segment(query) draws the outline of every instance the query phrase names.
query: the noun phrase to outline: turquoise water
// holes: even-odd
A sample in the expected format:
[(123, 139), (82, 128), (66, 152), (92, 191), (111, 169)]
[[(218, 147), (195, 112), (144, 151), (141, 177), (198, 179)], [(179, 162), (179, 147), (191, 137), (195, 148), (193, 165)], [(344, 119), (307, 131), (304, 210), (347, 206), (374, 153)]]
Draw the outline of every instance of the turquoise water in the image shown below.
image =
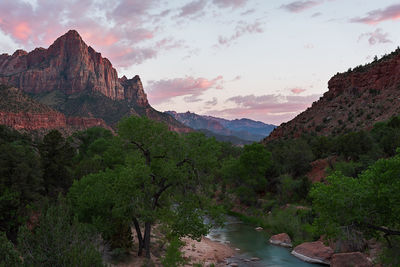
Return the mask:
[[(207, 237), (212, 240), (227, 243), (234, 248), (238, 248), (237, 255), (233, 258), (228, 259), (228, 262), (236, 262), (241, 267), (253, 266), (256, 267), (260, 266), (277, 267), (311, 267), (324, 266), (322, 265), (305, 263), (290, 254), (290, 249), (272, 245), (269, 244), (267, 235), (262, 231), (258, 231), (254, 230), (254, 227), (243, 223), (234, 218), (230, 217), (223, 228), (212, 229)], [(261, 261), (249, 262), (245, 262), (254, 257), (258, 257)]]

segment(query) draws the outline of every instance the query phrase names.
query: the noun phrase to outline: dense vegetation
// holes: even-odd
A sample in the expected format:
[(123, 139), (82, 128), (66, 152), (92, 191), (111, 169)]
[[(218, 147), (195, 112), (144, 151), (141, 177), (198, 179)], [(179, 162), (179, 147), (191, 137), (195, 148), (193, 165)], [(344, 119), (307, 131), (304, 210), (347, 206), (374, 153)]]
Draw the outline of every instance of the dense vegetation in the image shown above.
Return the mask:
[[(387, 249), (382, 259), (398, 265), (400, 218), (400, 155), (395, 151), (400, 145), (400, 119), (395, 117), (388, 121), (377, 123), (371, 131), (350, 132), (339, 136), (329, 137), (308, 135), (301, 138), (271, 142), (265, 146), (255, 143), (242, 148), (218, 142), (199, 133), (181, 135), (169, 131), (165, 125), (144, 118), (132, 117), (120, 121), (117, 136), (102, 128), (93, 128), (65, 138), (57, 131), (51, 131), (39, 141), (0, 125), (0, 261), (7, 266), (33, 265), (60, 266), (80, 265), (85, 266), (100, 266), (117, 256), (133, 250), (139, 255), (163, 257), (162, 262), (168, 266), (177, 266), (184, 262), (179, 251), (180, 239), (185, 236), (197, 239), (212, 227), (204, 222), (205, 217), (213, 218), (215, 223), (220, 222), (223, 207), (226, 211), (240, 207), (246, 214), (236, 214), (244, 219), (269, 229), (272, 233), (287, 232), (296, 243), (317, 239), (322, 235), (335, 240), (344, 240), (357, 250), (365, 250), (365, 240), (372, 237), (385, 242)], [(320, 183), (312, 185), (308, 176), (312, 162), (319, 159), (328, 162), (329, 176)], [(157, 249), (151, 239), (156, 239), (161, 242)]]

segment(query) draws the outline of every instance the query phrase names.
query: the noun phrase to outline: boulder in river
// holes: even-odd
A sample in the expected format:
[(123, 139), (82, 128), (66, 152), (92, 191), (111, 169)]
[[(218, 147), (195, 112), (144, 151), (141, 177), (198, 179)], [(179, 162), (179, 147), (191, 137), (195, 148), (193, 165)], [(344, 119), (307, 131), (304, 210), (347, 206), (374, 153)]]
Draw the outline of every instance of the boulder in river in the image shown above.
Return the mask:
[(371, 261), (365, 255), (360, 252), (352, 252), (350, 253), (342, 253), (334, 254), (332, 257), (331, 263), (331, 267), (372, 267), (373, 265)]
[(331, 258), (334, 252), (331, 247), (325, 246), (322, 241), (318, 241), (314, 242), (309, 242), (303, 243), (295, 247), (291, 253), (298, 258), (304, 261), (312, 263), (317, 263), (329, 265), (330, 263)]
[(292, 243), (290, 237), (285, 233), (279, 233), (281, 234), (273, 235), (269, 240), (269, 242), (274, 245), (277, 245), (285, 247), (292, 247)]

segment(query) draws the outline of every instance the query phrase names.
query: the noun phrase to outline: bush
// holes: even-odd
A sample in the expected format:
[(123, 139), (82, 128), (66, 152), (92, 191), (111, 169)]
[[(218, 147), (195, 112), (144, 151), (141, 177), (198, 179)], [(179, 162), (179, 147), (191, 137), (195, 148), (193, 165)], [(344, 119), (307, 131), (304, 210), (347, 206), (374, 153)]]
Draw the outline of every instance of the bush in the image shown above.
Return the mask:
[(17, 251), (15, 249), (13, 244), (7, 238), (5, 232), (0, 232), (0, 267), (6, 267), (21, 266), (22, 263)]
[(306, 210), (297, 209), (294, 207), (288, 207), (290, 208), (282, 209), (280, 208), (273, 210), (271, 214), (266, 218), (265, 222), (266, 228), (270, 229), (273, 234), (283, 233), (287, 233), (292, 239), (293, 244), (296, 245), (304, 242), (311, 241), (315, 239), (313, 228), (311, 224), (313, 219), (311, 210), (304, 209)]
[(52, 205), (42, 211), (42, 215), (39, 220), (39, 225), (34, 229), (34, 233), (25, 226), (21, 227), (18, 236), (18, 249), (21, 253), (24, 260), (24, 264), (28, 266), (103, 266), (100, 252), (97, 249), (95, 244), (96, 240), (94, 233), (84, 225), (73, 220), (69, 209), (64, 201), (60, 201), (59, 205)]
[(168, 247), (165, 255), (161, 260), (163, 266), (173, 267), (184, 266), (186, 262), (184, 258), (183, 259), (183, 254), (180, 250), (180, 248), (185, 244), (181, 241), (180, 241), (178, 237), (175, 237), (171, 238), (170, 243)]

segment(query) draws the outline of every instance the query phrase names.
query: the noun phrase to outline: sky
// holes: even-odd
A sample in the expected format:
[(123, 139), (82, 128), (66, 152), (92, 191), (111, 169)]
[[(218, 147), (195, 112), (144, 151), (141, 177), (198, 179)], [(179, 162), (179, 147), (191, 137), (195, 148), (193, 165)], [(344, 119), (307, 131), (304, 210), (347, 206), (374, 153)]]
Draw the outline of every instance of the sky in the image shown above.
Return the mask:
[(307, 0), (303, 1), (283, 0), (67, 0), (60, 1), (47, 0), (0, 0), (0, 53), (12, 54), (17, 49), (32, 50), (36, 47), (48, 47), (57, 38), (71, 29), (77, 30), (85, 42), (110, 60), (120, 76), (125, 75), (129, 78), (139, 74), (151, 105), (159, 111), (174, 110), (178, 112), (188, 111), (230, 119), (239, 118), (248, 118), (278, 125), (291, 119), (308, 107), (328, 90), (328, 81), (335, 74), (371, 61), (375, 55), (379, 57), (396, 49), (400, 44), (400, 1), (386, 0)]

